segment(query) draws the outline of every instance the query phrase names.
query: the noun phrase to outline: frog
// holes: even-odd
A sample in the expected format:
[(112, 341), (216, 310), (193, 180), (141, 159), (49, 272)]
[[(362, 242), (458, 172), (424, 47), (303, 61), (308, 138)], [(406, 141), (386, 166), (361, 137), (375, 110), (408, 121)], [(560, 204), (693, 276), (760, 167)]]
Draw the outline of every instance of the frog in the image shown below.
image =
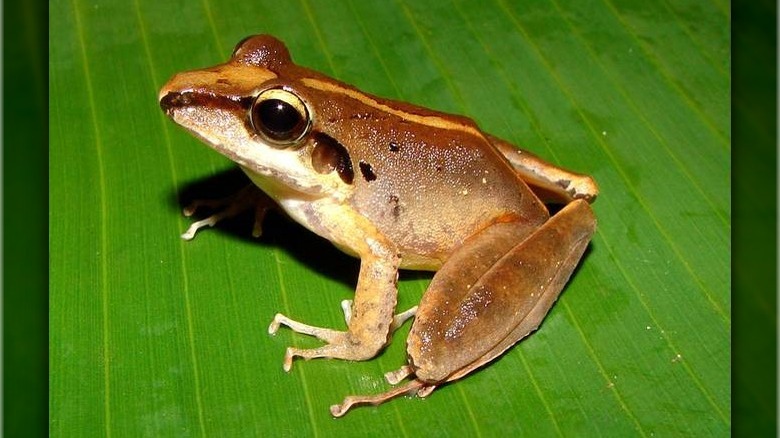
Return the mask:
[[(591, 176), (563, 169), (498, 137), (483, 132), (472, 119), (374, 95), (293, 62), (285, 43), (270, 35), (254, 35), (239, 41), (227, 62), (174, 75), (159, 91), (159, 105), (169, 118), (239, 166), (248, 177), (255, 194), (235, 196), (224, 211), (192, 225), (184, 237), (192, 238), (197, 230), (254, 204), (258, 218), (273, 207), (361, 262), (353, 299), (342, 302), (347, 329), (313, 326), (279, 313), (274, 316), (268, 332), (274, 335), (281, 326), (321, 340), (322, 346), (306, 349), (290, 347), (285, 350), (283, 370), (290, 372), (294, 359), (326, 358), (359, 361), (374, 359), (390, 342), (393, 334), (406, 320), (413, 319), (406, 341), (406, 362), (384, 376), (392, 387), (380, 394), (349, 395), (329, 409), (334, 418), (342, 416), (356, 406), (381, 404), (402, 394), (425, 397), (438, 387), (456, 381), (491, 362), (539, 327), (581, 260), (597, 226), (591, 203), (597, 198), (599, 188)], [(397, 313), (399, 270), (433, 271), (433, 275), (417, 306)]]

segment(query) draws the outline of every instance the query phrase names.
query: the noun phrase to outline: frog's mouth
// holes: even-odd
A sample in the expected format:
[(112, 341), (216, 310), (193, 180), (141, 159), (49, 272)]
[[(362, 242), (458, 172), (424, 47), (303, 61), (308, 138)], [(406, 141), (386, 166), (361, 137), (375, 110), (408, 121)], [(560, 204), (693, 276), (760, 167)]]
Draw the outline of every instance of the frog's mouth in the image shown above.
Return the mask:
[(206, 93), (189, 90), (182, 91), (162, 91), (159, 101), (161, 108), (167, 115), (171, 116), (173, 111), (177, 109), (197, 106), (215, 109), (215, 108), (230, 109), (245, 111), (250, 107), (252, 101), (252, 97), (242, 96), (217, 96), (212, 93)]

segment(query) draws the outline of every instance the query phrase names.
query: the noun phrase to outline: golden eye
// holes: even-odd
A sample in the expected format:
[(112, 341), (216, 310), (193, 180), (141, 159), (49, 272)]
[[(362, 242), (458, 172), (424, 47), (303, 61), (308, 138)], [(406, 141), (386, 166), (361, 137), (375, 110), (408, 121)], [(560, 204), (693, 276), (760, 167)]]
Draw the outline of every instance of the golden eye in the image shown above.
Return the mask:
[(311, 121), (306, 105), (298, 96), (287, 90), (279, 88), (264, 90), (255, 99), (251, 107), (250, 120), (254, 130), (272, 144), (280, 146), (286, 146), (294, 144), (300, 141), (308, 131)]

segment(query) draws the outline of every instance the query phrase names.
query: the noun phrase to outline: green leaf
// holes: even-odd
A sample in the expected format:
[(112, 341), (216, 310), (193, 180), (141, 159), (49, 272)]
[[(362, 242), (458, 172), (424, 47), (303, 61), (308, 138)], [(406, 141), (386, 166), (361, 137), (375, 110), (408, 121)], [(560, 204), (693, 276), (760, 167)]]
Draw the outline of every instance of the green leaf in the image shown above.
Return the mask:
[[(125, 2), (50, 2), (50, 431), (53, 436), (132, 436), (363, 435), (383, 431), (406, 436), (531, 434), (536, 435), (726, 435), (730, 429), (730, 220), (729, 2), (641, 2), (637, 0), (445, 2), (359, 1)], [(157, 104), (157, 91), (174, 72), (222, 63), (241, 37), (266, 32), (283, 39), (297, 62), (376, 94), (473, 117), (485, 131), (507, 139), (563, 166), (595, 176), (602, 193), (594, 205), (600, 227), (579, 269), (539, 330), (484, 369), (433, 392), (427, 399), (398, 399), (379, 407), (364, 407), (333, 421), (327, 407), (348, 394), (378, 393), (388, 387), (381, 374), (403, 364), (406, 327), (380, 357), (360, 364), (325, 359), (297, 363), (287, 375), (280, 363), (287, 345), (314, 346), (317, 342), (286, 330), (271, 338), (265, 330), (277, 310), (318, 326), (344, 327), (338, 301), (352, 297), (358, 263), (296, 225), (272, 217), (261, 240), (249, 239), (250, 223), (238, 220), (186, 242), (178, 238), (190, 222), (180, 215), (181, 200), (207, 189), (226, 194), (225, 173), (234, 166), (165, 119)], [(400, 309), (416, 304), (431, 276), (404, 272), (400, 284)]]

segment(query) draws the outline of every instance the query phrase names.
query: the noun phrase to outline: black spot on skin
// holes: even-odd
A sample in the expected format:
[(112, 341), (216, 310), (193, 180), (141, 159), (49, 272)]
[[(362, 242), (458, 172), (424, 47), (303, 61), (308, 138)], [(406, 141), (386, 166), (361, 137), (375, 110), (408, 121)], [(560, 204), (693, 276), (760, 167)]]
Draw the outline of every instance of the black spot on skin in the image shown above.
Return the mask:
[(221, 78), (216, 81), (219, 84), (229, 85), (231, 84), (230, 80), (229, 80), (225, 78)]
[(403, 207), (400, 204), (399, 197), (395, 195), (390, 195), (389, 203), (393, 206), (391, 210), (392, 214), (395, 219), (398, 219), (403, 211)]
[(362, 174), (365, 180), (369, 182), (373, 181), (377, 179), (377, 177), (373, 170), (371, 165), (365, 161), (361, 160), (359, 163), (359, 167)]
[(400, 146), (395, 142), (390, 142), (389, 145), (389, 150), (392, 152), (397, 152), (400, 150)]
[(348, 184), (352, 184), (354, 179), (354, 172), (350, 156), (345, 147), (333, 138), (320, 132), (313, 133), (313, 141), (314, 145), (311, 154), (312, 166), (318, 173), (327, 174), (335, 170), (344, 183)]

